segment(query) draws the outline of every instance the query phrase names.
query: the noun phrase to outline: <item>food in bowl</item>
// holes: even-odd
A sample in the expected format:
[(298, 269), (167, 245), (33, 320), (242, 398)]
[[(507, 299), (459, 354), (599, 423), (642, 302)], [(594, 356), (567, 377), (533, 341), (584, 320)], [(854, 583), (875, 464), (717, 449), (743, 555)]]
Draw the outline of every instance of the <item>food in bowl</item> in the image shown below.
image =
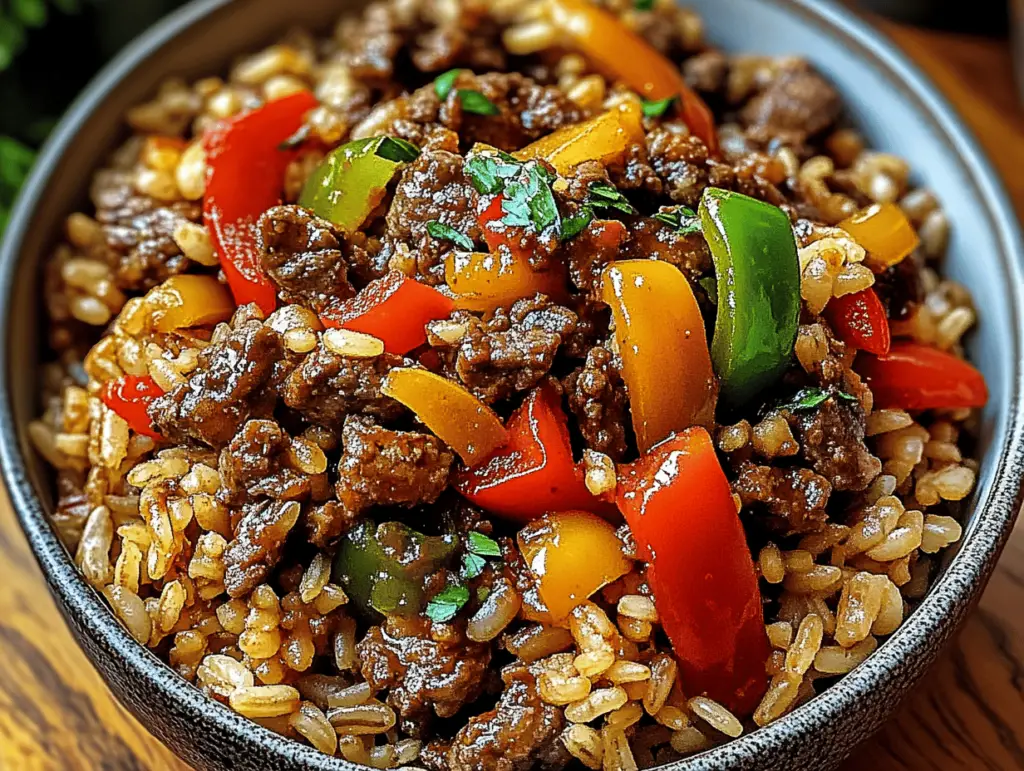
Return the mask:
[(926, 591), (940, 552), (960, 538), (957, 504), (972, 491), (971, 426), (987, 388), (958, 345), (976, 319), (969, 295), (938, 273), (949, 224), (931, 194), (911, 188), (906, 163), (868, 149), (841, 121), (840, 95), (804, 61), (723, 54), (702, 43), (698, 18), (670, 3), (427, 3), (390, 0), (342, 22), (328, 41), (297, 34), (236, 64), (229, 77), (170, 83), (127, 116), (134, 135), (94, 177), (92, 212), (72, 215), (46, 275), (52, 351), (45, 412), (30, 434), (57, 471), (55, 526), (128, 631), (211, 697), (268, 728), (359, 764), (443, 769), (640, 768), (683, 757), (784, 715), (866, 659)]

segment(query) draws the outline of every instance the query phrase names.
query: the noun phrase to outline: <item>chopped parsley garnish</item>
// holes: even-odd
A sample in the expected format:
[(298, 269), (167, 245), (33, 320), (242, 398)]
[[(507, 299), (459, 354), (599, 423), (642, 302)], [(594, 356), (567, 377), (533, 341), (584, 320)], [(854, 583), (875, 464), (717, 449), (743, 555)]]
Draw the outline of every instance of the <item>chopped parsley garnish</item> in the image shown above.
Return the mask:
[(594, 217), (593, 211), (588, 207), (583, 207), (578, 214), (569, 217), (563, 218), (562, 223), (561, 236), (561, 240), (566, 241), (570, 240), (583, 232), (592, 221)]
[(560, 232), (560, 216), (551, 187), (555, 177), (547, 168), (538, 163), (523, 166), (524, 171), (506, 185), (502, 201), (503, 223), (510, 226), (532, 227), (539, 233), (552, 225)]
[(434, 220), (427, 223), (427, 231), (431, 237), (439, 240), (448, 241), (453, 243), (467, 251), (472, 251), (474, 247), (473, 241), (466, 235), (457, 230), (453, 227), (437, 220)]
[(613, 209), (626, 214), (634, 215), (638, 213), (636, 209), (620, 191), (611, 184), (602, 182), (592, 182), (589, 187), (590, 198), (589, 205), (595, 209)]
[(653, 218), (671, 227), (678, 233), (682, 235), (688, 235), (702, 231), (702, 226), (698, 214), (691, 208), (684, 206), (674, 206), (672, 207), (665, 207), (653, 216)]
[(436, 623), (444, 623), (449, 621), (469, 602), (470, 594), (469, 589), (463, 585), (452, 585), (447, 587), (431, 599), (426, 608), (426, 616)]
[(482, 195), (496, 195), (504, 190), (508, 180), (520, 173), (522, 166), (511, 157), (504, 154), (498, 156), (483, 154), (472, 154), (464, 165), (464, 172), (477, 191)]
[(837, 390), (828, 390), (816, 387), (810, 387), (799, 390), (789, 401), (782, 404), (780, 408), (787, 409), (791, 411), (803, 411), (817, 408), (830, 398), (834, 396), (839, 399), (848, 403), (860, 403), (857, 398), (847, 393)]
[(462, 577), (468, 580), (478, 577), (484, 570), (487, 557), (501, 557), (501, 550), (499, 544), (492, 539), (475, 531), (468, 534), (466, 542), (466, 553), (463, 558)]
[(420, 156), (420, 149), (415, 145), (403, 139), (387, 136), (381, 139), (380, 143), (375, 152), (375, 156), (398, 163), (405, 163), (414, 161)]
[(442, 101), (446, 100), (454, 86), (455, 81), (463, 70), (458, 68), (447, 71), (436, 78), (434, 82), (434, 88), (437, 95)]
[(654, 6), (655, 0), (635, 0), (634, 5), (635, 9), (639, 11), (648, 11), (652, 10)]
[(643, 100), (642, 110), (645, 117), (655, 118), (663, 116), (676, 101), (677, 97), (672, 96), (665, 99), (653, 101)]
[(500, 109), (479, 91), (468, 89), (460, 89), (456, 92), (465, 112), (485, 116), (495, 116), (500, 114)]
[(478, 532), (473, 531), (468, 534), (467, 539), (467, 550), (473, 554), (486, 557), (501, 557), (501, 549), (498, 543), (494, 540)]

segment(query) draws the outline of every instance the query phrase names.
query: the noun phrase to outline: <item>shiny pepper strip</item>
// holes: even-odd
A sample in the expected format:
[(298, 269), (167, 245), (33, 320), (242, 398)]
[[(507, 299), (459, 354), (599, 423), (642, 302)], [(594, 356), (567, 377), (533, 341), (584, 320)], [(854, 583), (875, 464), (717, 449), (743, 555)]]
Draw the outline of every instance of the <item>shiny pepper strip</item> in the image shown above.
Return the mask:
[(103, 403), (127, 422), (130, 428), (137, 433), (156, 439), (163, 439), (155, 429), (148, 413), (149, 403), (165, 393), (150, 376), (141, 376), (127, 375), (106, 383), (101, 393)]
[(789, 365), (796, 340), (801, 309), (799, 257), (789, 218), (781, 209), (744, 195), (716, 188), (706, 188), (700, 206), (700, 216), (704, 234), (711, 251), (717, 276), (717, 314), (712, 350), (715, 371), (721, 380), (723, 400), (735, 406), (744, 404), (777, 380)]
[(950, 353), (918, 343), (896, 342), (885, 356), (860, 355), (855, 363), (855, 370), (873, 391), (875, 409), (899, 408), (910, 411), (935, 409), (978, 408), (987, 404), (989, 396), (987, 385), (983, 375), (969, 363)]
[(156, 332), (172, 332), (179, 329), (216, 324), (229, 319), (235, 310), (235, 305), (229, 290), (213, 276), (194, 274), (184, 274), (171, 277), (147, 293), (143, 304), (149, 311), (149, 323)]
[(765, 662), (770, 654), (755, 568), (728, 481), (717, 458), (712, 440), (706, 429), (694, 427), (659, 444), (633, 464), (620, 467), (616, 501), (635, 538), (639, 557), (649, 562), (648, 576), (662, 625), (680, 662), (685, 693), (706, 694), (741, 716), (750, 715), (766, 690)]
[(703, 141), (713, 156), (718, 154), (719, 148), (713, 114), (701, 97), (688, 87), (678, 66), (663, 56), (612, 14), (584, 0), (548, 0), (546, 7), (549, 18), (564, 37), (559, 43), (576, 50), (612, 79), (621, 81), (648, 101), (679, 97), (681, 115), (692, 133)]
[(299, 129), (306, 113), (317, 105), (316, 97), (306, 90), (270, 102), (227, 121), (208, 132), (204, 138), (208, 169), (207, 183), (203, 201), (204, 217), (223, 270), (237, 305), (255, 302), (267, 316), (277, 307), (276, 290), (264, 272), (260, 261), (256, 233), (256, 222), (262, 213), (280, 202), (283, 190), (285, 171), (295, 152), (280, 149), (280, 145)]
[(644, 452), (673, 433), (695, 425), (712, 426), (714, 419), (718, 388), (708, 348), (703, 317), (690, 284), (678, 268), (668, 263), (654, 260), (623, 260), (604, 268), (601, 283), (601, 298), (611, 309), (615, 325), (615, 338), (623, 364), (622, 373), (629, 394), (633, 425), (640, 451)]
[(876, 272), (880, 272), (900, 262), (915, 250), (920, 242), (917, 233), (900, 207), (893, 203), (873, 205), (839, 223), (838, 227), (848, 232), (867, 252), (865, 264)]
[(878, 355), (888, 354), (891, 343), (891, 332), (885, 309), (875, 290), (870, 287), (859, 292), (831, 299), (825, 309), (825, 315), (834, 331), (843, 342), (853, 347)]
[(482, 461), (498, 448), (508, 443), (509, 435), (496, 414), (487, 406), (460, 384), (425, 369), (413, 368), (395, 368), (389, 372), (381, 387), (381, 392), (406, 406), (436, 435), (456, 452), (467, 466), (471, 467)]

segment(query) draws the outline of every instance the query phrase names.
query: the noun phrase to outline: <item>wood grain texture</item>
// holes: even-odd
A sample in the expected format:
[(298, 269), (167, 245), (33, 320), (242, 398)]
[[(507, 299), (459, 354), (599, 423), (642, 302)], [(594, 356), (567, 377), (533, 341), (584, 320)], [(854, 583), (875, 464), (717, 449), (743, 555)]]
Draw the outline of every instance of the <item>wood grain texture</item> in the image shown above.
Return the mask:
[[(4, 588), (0, 596), (0, 770), (11, 771), (188, 771), (117, 704), (67, 632), (14, 518), (6, 495), (0, 493), (0, 564), (4, 565)], [(844, 771), (869, 768), (873, 771), (1024, 770), (1024, 613), (1024, 528), (1018, 528), (977, 611), (922, 687), (907, 702), (888, 727), (865, 747)], [(970, 123), (1007, 181), (1019, 213), (1024, 213), (1024, 121), (1012, 76), (1008, 46), (991, 42), (885, 25), (885, 29), (933, 78)]]

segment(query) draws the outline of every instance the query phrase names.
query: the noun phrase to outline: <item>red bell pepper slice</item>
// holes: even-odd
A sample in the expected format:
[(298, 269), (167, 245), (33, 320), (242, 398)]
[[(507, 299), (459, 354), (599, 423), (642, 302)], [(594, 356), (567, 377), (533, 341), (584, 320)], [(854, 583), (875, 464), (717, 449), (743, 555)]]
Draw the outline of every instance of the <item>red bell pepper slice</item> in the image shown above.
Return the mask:
[(881, 356), (889, 352), (891, 344), (891, 332), (885, 309), (875, 290), (870, 287), (859, 292), (831, 299), (826, 307), (825, 316), (840, 339), (850, 346)]
[(560, 396), (551, 385), (545, 384), (535, 389), (509, 419), (506, 425), (511, 440), (478, 466), (457, 471), (454, 476), (454, 487), (468, 500), (493, 514), (519, 522), (528, 522), (550, 512), (578, 510), (604, 514), (608, 506), (590, 493), (586, 488), (582, 471), (574, 462), (567, 425), (567, 418), (561, 406)]
[(505, 214), (503, 207), (504, 196), (500, 194), (493, 197), (481, 211), (478, 215), (478, 222), (483, 231), (484, 240), (492, 254), (496, 253), (503, 246), (509, 250), (516, 260), (526, 261), (533, 252), (536, 242), (536, 234), (524, 227), (508, 224), (501, 221)]
[(684, 678), (684, 691), (693, 696), (704, 692), (739, 715), (751, 714), (766, 690), (765, 664), (770, 652), (764, 624), (761, 598), (755, 569), (727, 479), (718, 460), (709, 432), (696, 426), (667, 439), (635, 463), (620, 468), (616, 501), (631, 529), (641, 557), (649, 562), (648, 576), (661, 620), (678, 658)]
[(256, 221), (263, 212), (280, 203), (286, 166), (294, 157), (294, 152), (281, 150), (279, 146), (300, 128), (305, 114), (317, 105), (316, 97), (305, 90), (268, 103), (257, 109), (234, 118), (208, 132), (204, 139), (208, 169), (207, 184), (203, 204), (204, 217), (233, 296), (239, 305), (256, 302), (266, 315), (276, 308), (276, 288), (265, 275), (260, 263), (255, 230)]
[(101, 398), (105, 405), (123, 418), (135, 432), (158, 440), (164, 438), (155, 430), (147, 408), (154, 399), (165, 393), (150, 376), (141, 376), (127, 375), (106, 383), (101, 393)]
[(427, 342), (425, 327), (429, 321), (448, 318), (454, 310), (454, 301), (433, 288), (405, 276), (397, 271), (391, 271), (385, 276), (370, 283), (354, 297), (343, 301), (321, 313), (321, 321), (325, 326), (345, 329), (371, 335), (383, 341), (387, 352), (403, 355)]
[(873, 392), (875, 408), (899, 408), (911, 411), (946, 408), (946, 409), (983, 407), (988, 400), (988, 389), (983, 375), (969, 363), (950, 353), (918, 343), (899, 342), (892, 345), (888, 355), (882, 356), (861, 355), (856, 362), (855, 371), (862, 376)]

